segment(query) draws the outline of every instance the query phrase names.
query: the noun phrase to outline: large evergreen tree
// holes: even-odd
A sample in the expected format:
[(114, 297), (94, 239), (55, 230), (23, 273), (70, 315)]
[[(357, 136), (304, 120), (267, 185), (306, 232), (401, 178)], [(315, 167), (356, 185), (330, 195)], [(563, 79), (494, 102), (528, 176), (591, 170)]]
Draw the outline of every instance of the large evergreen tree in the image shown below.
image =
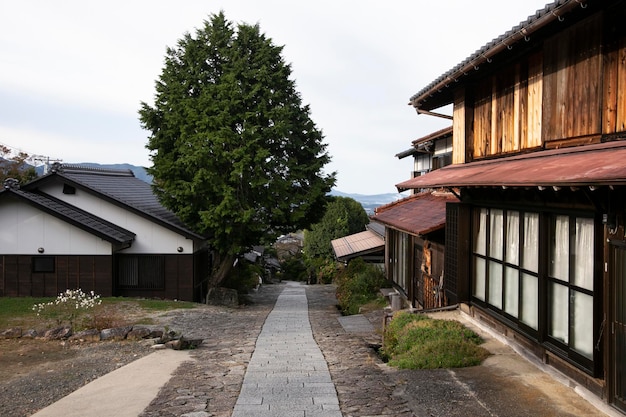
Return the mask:
[(221, 12), (209, 18), (194, 35), (185, 34), (175, 48), (168, 48), (162, 73), (157, 81), (154, 107), (142, 102), (139, 113), (142, 126), (151, 133), (147, 144), (153, 165), (147, 171), (153, 176), (155, 192), (165, 206), (171, 209), (184, 221), (207, 235), (214, 254), (214, 266), (209, 282), (210, 289), (219, 284), (228, 274), (238, 254), (279, 234), (307, 227), (322, 215), (328, 192), (335, 182), (335, 174), (325, 174), (322, 169), (330, 160), (322, 134), (311, 119), (309, 107), (303, 104), (291, 77), (291, 68), (281, 57), (282, 49), (261, 33), (258, 25), (239, 24), (235, 27)]

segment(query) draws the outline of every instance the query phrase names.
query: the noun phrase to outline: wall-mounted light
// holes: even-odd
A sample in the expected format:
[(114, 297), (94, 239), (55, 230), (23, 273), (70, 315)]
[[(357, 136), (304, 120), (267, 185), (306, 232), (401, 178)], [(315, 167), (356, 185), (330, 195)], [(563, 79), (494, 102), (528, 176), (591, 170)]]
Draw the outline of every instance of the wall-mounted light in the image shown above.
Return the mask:
[(183, 247), (179, 246), (178, 248), (177, 246), (177, 252), (182, 253), (183, 251)]
[(37, 249), (38, 253), (42, 254), (40, 253), (44, 253), (44, 251), (45, 251), (43, 247), (39, 247), (39, 248)]

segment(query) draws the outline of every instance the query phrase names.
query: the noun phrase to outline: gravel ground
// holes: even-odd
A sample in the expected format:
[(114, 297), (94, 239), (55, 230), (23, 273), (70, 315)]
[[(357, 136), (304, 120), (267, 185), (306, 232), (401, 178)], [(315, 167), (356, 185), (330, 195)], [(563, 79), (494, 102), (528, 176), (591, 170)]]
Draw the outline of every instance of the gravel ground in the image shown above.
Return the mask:
[[(34, 340), (22, 343), (38, 343), (42, 351), (41, 355), (47, 359), (36, 358), (37, 362), (34, 366), (28, 365), (29, 357), (24, 357), (24, 363), (11, 364), (14, 371), (10, 376), (4, 372), (0, 385), (0, 415), (10, 417), (28, 416), (63, 397), (95, 379), (143, 356), (151, 352), (147, 344), (138, 342), (105, 342), (82, 345), (78, 344), (61, 346), (61, 342)], [(9, 343), (19, 350), (21, 344), (15, 340), (2, 340), (5, 348)]]

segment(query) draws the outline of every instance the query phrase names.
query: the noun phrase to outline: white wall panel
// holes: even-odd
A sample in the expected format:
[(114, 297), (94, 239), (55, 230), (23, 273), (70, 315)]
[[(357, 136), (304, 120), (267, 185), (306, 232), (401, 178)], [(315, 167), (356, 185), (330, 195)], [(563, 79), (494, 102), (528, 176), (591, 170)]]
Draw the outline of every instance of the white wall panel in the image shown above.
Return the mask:
[(0, 207), (0, 254), (37, 254), (40, 247), (45, 249), (45, 254), (56, 255), (107, 255), (112, 253), (112, 247), (111, 243), (45, 213), (32, 206), (20, 201), (7, 199)]
[(123, 250), (122, 253), (143, 253), (173, 254), (178, 253), (178, 247), (183, 248), (183, 253), (193, 253), (193, 241), (130, 211), (101, 199), (80, 189), (76, 189), (76, 194), (63, 194), (61, 184), (48, 185), (43, 191), (49, 194), (128, 230), (137, 235), (130, 248)]

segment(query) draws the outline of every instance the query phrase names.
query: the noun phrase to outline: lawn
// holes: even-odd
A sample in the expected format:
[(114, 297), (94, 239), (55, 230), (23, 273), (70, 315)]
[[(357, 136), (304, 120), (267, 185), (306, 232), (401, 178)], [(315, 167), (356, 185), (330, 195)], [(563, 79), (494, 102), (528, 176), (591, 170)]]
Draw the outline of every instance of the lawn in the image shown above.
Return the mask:
[[(184, 309), (195, 308), (199, 304), (188, 302), (153, 299), (140, 299), (116, 297), (101, 298), (102, 303), (89, 310), (84, 310), (79, 316), (77, 321), (83, 327), (88, 327), (93, 323), (95, 328), (115, 327), (115, 325), (140, 324), (150, 324), (151, 317), (156, 313), (177, 309)], [(15, 327), (26, 329), (32, 328), (37, 329), (57, 324), (57, 319), (53, 316), (44, 315), (38, 316), (33, 309), (34, 304), (47, 303), (56, 299), (55, 298), (17, 297), (0, 297), (0, 330)]]

